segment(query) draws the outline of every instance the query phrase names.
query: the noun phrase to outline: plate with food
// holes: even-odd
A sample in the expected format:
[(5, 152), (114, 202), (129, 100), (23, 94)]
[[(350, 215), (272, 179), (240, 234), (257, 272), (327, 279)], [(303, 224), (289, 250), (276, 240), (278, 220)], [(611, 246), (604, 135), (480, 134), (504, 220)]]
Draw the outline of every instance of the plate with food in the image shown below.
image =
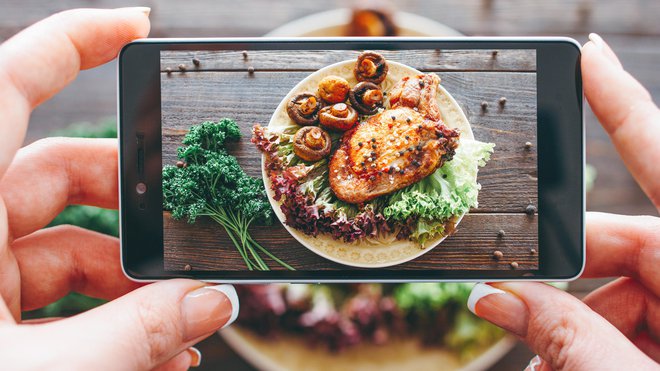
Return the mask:
[(236, 324), (219, 332), (225, 341), (254, 366), (261, 370), (394, 370), (409, 369), (484, 370), (491, 366), (516, 343), (513, 337), (505, 335), (504, 331), (471, 314), (465, 304), (472, 284), (454, 284), (440, 283), (426, 284), (414, 283), (389, 285), (369, 284), (347, 285), (253, 285), (237, 287), (242, 307)]
[(488, 161), (495, 145), (476, 141), (462, 107), (441, 84), (441, 77), (434, 73), (423, 73), (409, 66), (386, 58), (379, 52), (365, 51), (356, 54), (356, 58), (336, 63), (320, 69), (300, 81), (282, 100), (274, 112), (267, 127), (254, 126), (252, 140), (262, 152), (262, 173), (269, 200), (278, 218), (293, 237), (310, 250), (328, 259), (345, 265), (367, 268), (387, 267), (407, 262), (429, 251), (453, 233), (465, 213), (476, 206), (480, 186), (477, 181), (478, 168)]

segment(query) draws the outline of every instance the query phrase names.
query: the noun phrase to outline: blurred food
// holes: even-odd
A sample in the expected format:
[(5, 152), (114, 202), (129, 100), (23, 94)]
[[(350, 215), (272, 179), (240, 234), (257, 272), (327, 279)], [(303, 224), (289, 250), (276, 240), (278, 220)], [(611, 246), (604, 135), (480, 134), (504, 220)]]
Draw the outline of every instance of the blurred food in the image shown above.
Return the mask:
[(365, 344), (385, 345), (403, 338), (419, 338), (424, 345), (432, 347), (443, 347), (456, 353), (461, 357), (473, 356), (503, 337), (504, 332), (473, 315), (467, 310), (466, 303), (472, 284), (454, 283), (434, 283), (430, 284), (411, 283), (391, 285), (369, 284), (335, 285), (245, 285), (236, 287), (241, 301), (241, 312), (237, 322), (240, 327), (247, 329), (264, 338), (275, 338), (286, 335), (302, 337), (309, 346), (333, 352), (339, 352)]
[(350, 22), (347, 26), (346, 31), (346, 36), (370, 36), (374, 37), (383, 36), (398, 36), (398, 30), (393, 18), (394, 10), (392, 5), (388, 2), (382, 1), (367, 1), (363, 2), (357, 7), (352, 10), (352, 16)]

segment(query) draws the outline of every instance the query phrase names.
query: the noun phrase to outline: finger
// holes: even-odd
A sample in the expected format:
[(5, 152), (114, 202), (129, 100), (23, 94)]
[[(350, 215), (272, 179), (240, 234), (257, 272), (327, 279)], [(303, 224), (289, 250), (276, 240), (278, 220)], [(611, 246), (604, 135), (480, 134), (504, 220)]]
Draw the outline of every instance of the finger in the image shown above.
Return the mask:
[(585, 94), (593, 111), (609, 135), (628, 168), (647, 195), (658, 208), (660, 204), (660, 187), (655, 185), (660, 177), (660, 167), (655, 165), (654, 159), (660, 159), (660, 146), (656, 146), (656, 140), (660, 135), (660, 111), (654, 103), (648, 91), (618, 64), (611, 61), (607, 51), (609, 49), (604, 42), (600, 46), (592, 41), (584, 45), (582, 52), (582, 71)]
[(5, 201), (9, 223), (10, 235), (14, 238), (19, 238), (44, 227), (69, 204), (82, 204), (107, 208), (116, 208), (118, 200), (117, 157), (117, 141), (112, 139), (55, 138), (48, 138), (34, 143), (19, 150), (15, 159), (0, 182), (0, 193)]
[(641, 350), (651, 358), (660, 363), (660, 341), (656, 338), (652, 338), (647, 332), (643, 332), (634, 340), (634, 344)]
[(579, 300), (568, 294), (543, 283), (520, 282), (516, 283), (476, 284), (469, 298), (468, 307), (477, 315), (519, 336), (525, 343), (554, 369), (645, 369), (655, 363), (637, 348), (612, 325)]
[(72, 226), (57, 226), (38, 231), (14, 242), (12, 247), (20, 269), (22, 301), (22, 310), (30, 310), (42, 307), (57, 300), (72, 291), (103, 299), (112, 300), (143, 285), (130, 280), (122, 272), (120, 262), (119, 242), (116, 238), (95, 232)]
[(621, 276), (634, 277), (656, 295), (660, 296), (660, 271), (657, 269), (660, 265), (660, 219), (656, 217), (644, 216), (628, 216), (589, 212), (586, 219), (586, 265), (582, 277), (600, 277)]
[(197, 348), (191, 347), (185, 351), (180, 353), (176, 356), (168, 361), (167, 361), (154, 369), (156, 371), (170, 371), (186, 370), (197, 367), (201, 364), (201, 352)]
[(0, 46), (0, 90), (2, 94), (0, 101), (0, 117), (8, 124), (0, 126), (0, 176), (4, 173), (16, 151), (22, 144), (31, 109), (56, 93), (75, 78), (79, 69), (91, 68), (113, 59), (123, 45), (134, 39), (146, 36), (149, 30), (148, 8), (125, 8), (116, 10), (82, 9), (61, 12), (43, 20), (24, 30), (8, 40)]
[(111, 363), (114, 369), (151, 369), (163, 363), (224, 326), (233, 322), (238, 314), (239, 307), (236, 292), (231, 285), (205, 286), (200, 282), (180, 279), (160, 282), (143, 287), (107, 304), (71, 318), (45, 325), (45, 330), (54, 338), (63, 334), (76, 334), (76, 338), (66, 344), (52, 344), (65, 355), (74, 352), (83, 365), (88, 366)]
[(153, 371), (183, 371), (187, 370), (191, 367), (192, 361), (192, 354), (187, 350), (178, 354), (171, 359), (160, 365), (154, 368)]
[(12, 314), (4, 300), (0, 296), (0, 325), (5, 324), (14, 324), (15, 322), (14, 316)]
[(586, 296), (583, 300), (589, 307), (608, 321), (634, 343), (643, 331), (650, 333), (652, 338), (660, 340), (660, 317), (660, 299), (635, 280), (628, 278), (620, 278), (598, 289)]

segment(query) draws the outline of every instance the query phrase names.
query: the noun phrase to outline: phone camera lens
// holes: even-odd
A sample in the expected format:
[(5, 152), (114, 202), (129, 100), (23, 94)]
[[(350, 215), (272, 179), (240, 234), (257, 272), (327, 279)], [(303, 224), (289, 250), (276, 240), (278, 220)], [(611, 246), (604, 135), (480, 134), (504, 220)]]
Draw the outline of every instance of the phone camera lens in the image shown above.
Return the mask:
[(147, 185), (141, 182), (136, 185), (136, 192), (141, 195), (145, 193), (146, 193), (147, 189)]

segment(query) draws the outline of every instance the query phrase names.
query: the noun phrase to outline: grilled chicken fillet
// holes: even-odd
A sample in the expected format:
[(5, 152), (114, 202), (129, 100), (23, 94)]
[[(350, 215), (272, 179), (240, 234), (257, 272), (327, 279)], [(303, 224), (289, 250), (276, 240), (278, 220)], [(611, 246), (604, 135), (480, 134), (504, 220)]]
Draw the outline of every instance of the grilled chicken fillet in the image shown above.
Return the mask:
[(339, 199), (349, 203), (362, 203), (383, 195), (388, 194), (412, 184), (431, 174), (445, 162), (451, 160), (458, 145), (459, 131), (444, 126), (436, 97), (440, 77), (434, 74), (425, 74), (413, 77), (405, 77), (394, 86), (390, 93), (390, 108), (370, 118), (344, 134), (329, 164), (329, 182), (333, 191)]

